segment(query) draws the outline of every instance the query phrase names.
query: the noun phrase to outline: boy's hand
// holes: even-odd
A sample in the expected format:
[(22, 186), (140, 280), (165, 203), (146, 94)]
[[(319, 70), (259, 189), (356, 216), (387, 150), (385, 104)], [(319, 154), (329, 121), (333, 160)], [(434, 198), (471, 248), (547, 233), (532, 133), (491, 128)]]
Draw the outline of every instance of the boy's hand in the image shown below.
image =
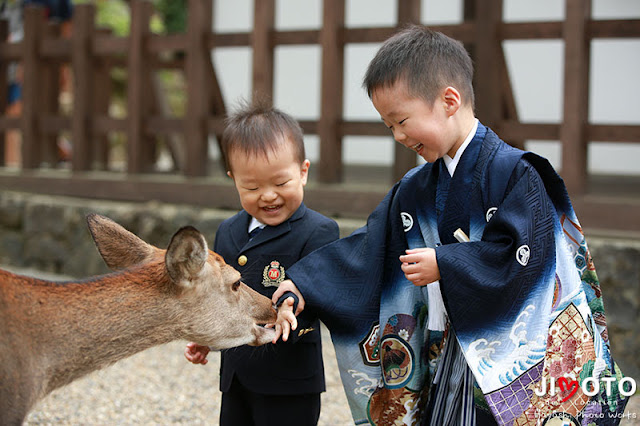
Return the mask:
[(274, 304), (278, 302), (279, 298), (285, 293), (289, 291), (293, 292), (299, 299), (297, 308), (295, 314), (297, 316), (303, 311), (305, 303), (304, 299), (298, 289), (295, 285), (291, 280), (284, 280), (278, 287), (272, 297), (272, 301)]
[(402, 263), (401, 268), (407, 279), (417, 286), (424, 286), (440, 279), (440, 275), (436, 257), (435, 250), (431, 248), (407, 249), (405, 255), (398, 257)]
[(211, 349), (207, 346), (202, 346), (192, 342), (187, 344), (184, 354), (187, 360), (194, 364), (200, 364), (205, 365), (209, 362), (206, 358)]
[(293, 312), (294, 298), (290, 297), (284, 300), (278, 309), (277, 314), (277, 318), (275, 328), (276, 335), (272, 341), (275, 344), (282, 335), (282, 341), (287, 341), (291, 330), (297, 329), (297, 319)]

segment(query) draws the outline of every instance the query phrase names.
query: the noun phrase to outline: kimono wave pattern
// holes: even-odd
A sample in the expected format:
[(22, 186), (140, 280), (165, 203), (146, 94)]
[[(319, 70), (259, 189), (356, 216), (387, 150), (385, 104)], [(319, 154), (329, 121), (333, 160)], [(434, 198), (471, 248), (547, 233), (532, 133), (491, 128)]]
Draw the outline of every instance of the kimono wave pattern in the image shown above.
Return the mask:
[[(479, 123), (477, 133), (465, 151), (452, 179), (442, 219), (437, 221), (438, 162), (417, 167), (396, 184), (367, 220), (367, 225), (346, 238), (325, 246), (298, 262), (287, 273), (331, 332), (343, 383), (355, 424), (416, 424), (422, 420), (447, 341), (459, 343), (476, 382), (474, 396), (476, 406), (491, 411), (500, 425), (538, 424), (556, 413), (565, 413), (578, 424), (617, 425), (627, 401), (617, 390), (622, 374), (611, 357), (600, 288), (587, 245), (562, 180), (544, 158), (509, 147), (493, 132)], [(428, 287), (416, 287), (403, 276), (398, 258), (407, 248), (437, 247), (441, 289), (449, 321), (444, 331), (428, 330)], [(551, 378), (582, 382), (588, 378), (615, 377), (609, 395), (601, 385), (600, 392), (589, 398), (579, 387), (569, 398), (567, 392), (550, 392)], [(471, 242), (457, 244), (452, 232), (459, 227), (469, 235)], [(541, 397), (534, 390), (544, 382), (548, 387)]]

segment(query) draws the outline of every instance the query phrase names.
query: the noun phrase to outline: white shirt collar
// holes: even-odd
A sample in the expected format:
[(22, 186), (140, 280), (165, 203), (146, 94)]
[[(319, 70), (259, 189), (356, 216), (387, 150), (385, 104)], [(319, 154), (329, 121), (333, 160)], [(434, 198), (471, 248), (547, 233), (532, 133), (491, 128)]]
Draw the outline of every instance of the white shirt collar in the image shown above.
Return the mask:
[(249, 233), (255, 229), (258, 228), (264, 228), (266, 225), (262, 223), (253, 217), (252, 217), (249, 225), (248, 230)]
[(453, 177), (455, 170), (460, 159), (463, 153), (475, 135), (478, 127), (478, 118), (474, 119), (474, 124), (471, 130), (463, 143), (457, 151), (453, 159), (447, 154), (444, 155), (443, 159), (451, 177)]

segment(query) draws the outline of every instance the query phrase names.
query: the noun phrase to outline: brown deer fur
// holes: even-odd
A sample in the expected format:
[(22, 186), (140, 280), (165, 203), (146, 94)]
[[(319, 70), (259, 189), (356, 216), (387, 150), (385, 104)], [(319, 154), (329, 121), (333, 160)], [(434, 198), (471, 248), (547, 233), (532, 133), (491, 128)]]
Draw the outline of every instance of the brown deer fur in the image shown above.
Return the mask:
[(166, 250), (161, 250), (146, 243), (108, 218), (93, 214), (87, 217), (90, 230), (100, 252), (108, 266), (119, 271), (79, 282), (56, 283), (18, 275), (0, 269), (0, 425), (19, 425), (37, 401), (53, 390), (98, 369), (153, 346), (179, 339), (189, 340), (220, 349), (246, 344), (259, 345), (270, 342), (274, 334), (273, 330), (262, 328), (260, 324), (274, 322), (276, 315), (269, 300), (240, 282), (240, 274), (216, 254), (208, 250), (205, 239), (195, 228), (185, 227), (176, 232)]

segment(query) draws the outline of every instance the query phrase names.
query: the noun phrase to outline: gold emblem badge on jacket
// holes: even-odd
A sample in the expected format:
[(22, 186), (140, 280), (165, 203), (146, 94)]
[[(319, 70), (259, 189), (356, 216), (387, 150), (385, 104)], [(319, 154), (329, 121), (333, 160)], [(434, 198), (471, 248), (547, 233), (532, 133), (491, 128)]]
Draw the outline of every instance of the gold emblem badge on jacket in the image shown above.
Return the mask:
[(271, 263), (265, 267), (263, 273), (263, 280), (262, 285), (266, 287), (278, 287), (281, 282), (285, 280), (285, 269), (280, 264), (277, 260), (269, 262)]

